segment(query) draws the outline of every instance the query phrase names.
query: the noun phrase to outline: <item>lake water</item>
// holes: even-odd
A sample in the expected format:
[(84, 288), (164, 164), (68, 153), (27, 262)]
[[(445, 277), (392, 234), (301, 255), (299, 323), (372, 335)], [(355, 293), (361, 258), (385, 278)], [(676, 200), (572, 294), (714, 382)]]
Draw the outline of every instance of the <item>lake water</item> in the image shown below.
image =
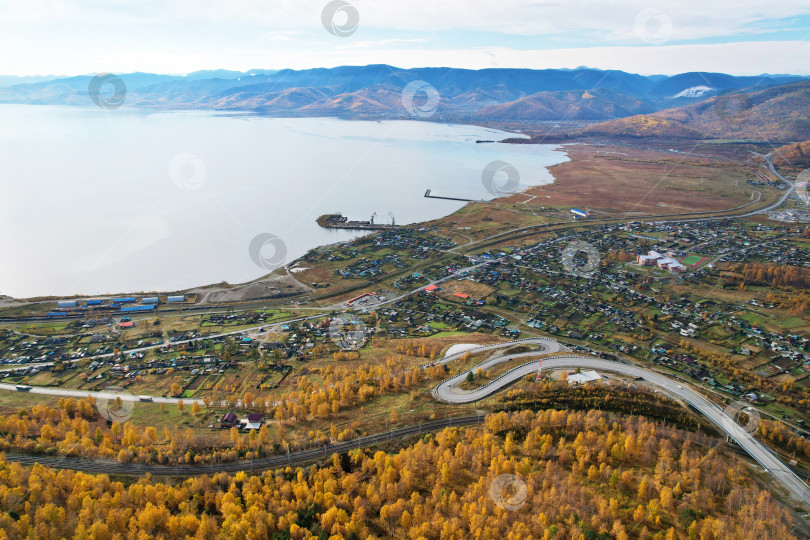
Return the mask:
[[(262, 233), (274, 234), (284, 242), (287, 263), (314, 247), (353, 238), (356, 232), (323, 230), (314, 222), (319, 215), (339, 211), (351, 219), (365, 220), (375, 211), (379, 222), (388, 222), (392, 213), (398, 224), (416, 223), (450, 214), (465, 203), (423, 198), (427, 188), (435, 194), (477, 199), (493, 197), (482, 185), (482, 171), (493, 160), (508, 162), (519, 172), (521, 188), (552, 182), (546, 167), (568, 160), (563, 152), (550, 145), (475, 144), (476, 139), (499, 140), (514, 135), (481, 127), (410, 121), (351, 121), (328, 118), (275, 118), (219, 115), (209, 112), (156, 112), (123, 108), (112, 110), (72, 107), (0, 105), (0, 293), (17, 297), (176, 290), (223, 281), (237, 284), (267, 274), (249, 255), (250, 240)], [(495, 184), (507, 182), (501, 172)]]

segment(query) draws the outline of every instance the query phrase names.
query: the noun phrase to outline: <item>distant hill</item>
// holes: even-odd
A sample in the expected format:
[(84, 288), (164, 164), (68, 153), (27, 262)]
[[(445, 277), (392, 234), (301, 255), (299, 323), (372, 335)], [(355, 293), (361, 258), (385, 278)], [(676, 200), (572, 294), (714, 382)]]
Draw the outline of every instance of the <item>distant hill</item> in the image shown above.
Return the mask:
[[(695, 95), (705, 98), (732, 90), (739, 90), (744, 89), (755, 90), (777, 85), (800, 81), (802, 77), (786, 76), (735, 76), (719, 73), (697, 72), (690, 72), (671, 76), (659, 81), (648, 91), (648, 95), (651, 99), (662, 98), (676, 99), (690, 95)], [(696, 92), (688, 93), (689, 89)]]
[(806, 168), (810, 168), (810, 140), (799, 143), (785, 145), (777, 149), (774, 153), (774, 163), (778, 165), (802, 169)]
[(750, 93), (736, 92), (716, 96), (687, 106), (664, 110), (642, 117), (631, 117), (589, 126), (582, 131), (586, 134), (622, 135), (645, 137), (649, 136), (675, 138), (701, 136), (705, 138), (752, 139), (767, 141), (801, 141), (810, 139), (810, 80), (803, 81), (772, 87)]
[(17, 85), (51, 81), (58, 78), (64, 78), (59, 76), (49, 75), (23, 76), (6, 76), (0, 75), (0, 87), (8, 87)]
[[(693, 104), (710, 96), (746, 88), (765, 88), (799, 80), (790, 76), (737, 77), (731, 75), (707, 73), (689, 73), (672, 76), (645, 76), (614, 70), (607, 71), (589, 68), (536, 70), (526, 69), (493, 69), (471, 70), (448, 68), (423, 68), (403, 69), (387, 65), (368, 65), (300, 70), (202, 71), (183, 76), (139, 73), (117, 75), (127, 87), (125, 106), (171, 109), (252, 110), (277, 114), (295, 114), (407, 118), (409, 114), (402, 102), (402, 91), (409, 82), (423, 81), (433, 87), (441, 98), (434, 119), (550, 121), (561, 120), (597, 121), (651, 113), (676, 105)], [(7, 79), (7, 87), (0, 86), (0, 103), (92, 105), (87, 92), (91, 75), (44, 80), (21, 79), (28, 84), (12, 84), (14, 79)]]
[(541, 92), (505, 103), (486, 106), (477, 111), (476, 116), (483, 118), (526, 120), (554, 120), (562, 118), (574, 120), (597, 120), (624, 117), (637, 114), (654, 112), (656, 108), (646, 101), (611, 90), (603, 88), (592, 90), (573, 90), (557, 92)]
[(581, 132), (587, 135), (597, 135), (642, 138), (646, 137), (663, 138), (702, 138), (702, 133), (680, 122), (670, 120), (653, 115), (637, 115), (631, 117), (597, 124), (584, 128)]

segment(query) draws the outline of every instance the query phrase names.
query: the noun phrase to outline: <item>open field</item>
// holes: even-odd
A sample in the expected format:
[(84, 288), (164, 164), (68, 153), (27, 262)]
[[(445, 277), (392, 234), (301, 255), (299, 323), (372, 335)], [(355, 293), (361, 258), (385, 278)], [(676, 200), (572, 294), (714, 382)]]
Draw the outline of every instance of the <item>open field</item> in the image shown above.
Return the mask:
[[(526, 192), (537, 197), (525, 205), (587, 208), (609, 216), (621, 212), (657, 214), (722, 210), (750, 202), (753, 187), (746, 184), (746, 180), (755, 178), (749, 167), (725, 163), (689, 155), (616, 146), (565, 145), (571, 161), (552, 167), (555, 182), (550, 185), (532, 188)], [(507, 201), (516, 202), (524, 197), (514, 196)]]

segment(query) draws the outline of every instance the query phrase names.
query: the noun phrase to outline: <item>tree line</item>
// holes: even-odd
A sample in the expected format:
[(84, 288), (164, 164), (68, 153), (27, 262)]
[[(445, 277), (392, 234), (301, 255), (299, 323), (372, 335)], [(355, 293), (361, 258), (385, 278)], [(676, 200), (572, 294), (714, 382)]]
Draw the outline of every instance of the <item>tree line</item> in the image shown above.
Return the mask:
[[(450, 428), (425, 437), (395, 453), (358, 449), (306, 468), (283, 468), (257, 475), (220, 473), (179, 480), (146, 477), (131, 481), (40, 466), (26, 467), (0, 460), (0, 538), (126, 538), (341, 539), (377, 538), (450, 539), (488, 538), (519, 539), (584, 538), (707, 539), (792, 539), (793, 516), (753, 480), (751, 469), (735, 456), (725, 454), (691, 434), (638, 417), (621, 417), (607, 412), (527, 411), (490, 414), (480, 428)], [(505, 491), (499, 491), (501, 474), (510, 480)]]

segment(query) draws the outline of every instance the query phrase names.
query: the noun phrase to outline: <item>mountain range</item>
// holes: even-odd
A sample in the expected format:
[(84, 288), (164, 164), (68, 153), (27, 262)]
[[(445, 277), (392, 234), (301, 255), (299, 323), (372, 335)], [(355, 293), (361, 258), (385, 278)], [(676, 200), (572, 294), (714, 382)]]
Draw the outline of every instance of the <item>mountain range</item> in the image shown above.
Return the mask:
[[(546, 70), (516, 69), (492, 69), (472, 70), (449, 68), (425, 68), (401, 69), (386, 65), (370, 65), (300, 70), (202, 71), (183, 76), (136, 73), (116, 75), (128, 86), (127, 103), (139, 106), (186, 108), (213, 108), (283, 110), (304, 108), (350, 112), (361, 102), (363, 109), (406, 115), (399, 95), (392, 101), (390, 93), (399, 94), (410, 81), (424, 81), (433, 86), (441, 97), (440, 111), (477, 111), (484, 107), (522, 101), (515, 106), (505, 108), (524, 115), (531, 109), (524, 100), (532, 96), (534, 102), (543, 103), (548, 92), (612, 90), (620, 101), (619, 112), (627, 105), (627, 97), (635, 98), (656, 110), (743, 88), (762, 88), (798, 81), (802, 77), (784, 76), (739, 77), (713, 73), (688, 73), (672, 76), (643, 76), (620, 71), (605, 71), (587, 68)], [(84, 75), (0, 87), (0, 101), (18, 103), (90, 104), (87, 89), (92, 76)], [(545, 105), (540, 105), (541, 115), (546, 116)], [(551, 100), (566, 98), (560, 96), (547, 96)]]
[[(646, 76), (614, 70), (605, 71), (591, 68), (534, 70), (528, 69), (486, 69), (424, 68), (402, 69), (387, 65), (371, 65), (299, 70), (201, 71), (182, 76), (145, 73), (117, 74), (126, 86), (126, 106), (166, 109), (198, 109), (250, 111), (276, 115), (347, 116), (371, 118), (406, 118), (415, 115), (435, 120), (544, 122), (569, 120), (592, 124), (581, 132), (585, 134), (686, 137), (743, 135), (751, 131), (741, 122), (734, 123), (739, 108), (753, 121), (771, 119), (774, 107), (800, 105), (779, 124), (764, 136), (784, 140), (805, 140), (801, 116), (805, 108), (808, 79), (789, 75), (767, 75), (747, 77), (701, 72)], [(28, 80), (16, 85), (10, 77), (0, 77), (0, 103), (91, 105), (88, 89), (92, 75)], [(423, 81), (429, 92), (418, 92), (413, 96), (416, 112), (403, 101), (403, 89), (415, 81)]]

